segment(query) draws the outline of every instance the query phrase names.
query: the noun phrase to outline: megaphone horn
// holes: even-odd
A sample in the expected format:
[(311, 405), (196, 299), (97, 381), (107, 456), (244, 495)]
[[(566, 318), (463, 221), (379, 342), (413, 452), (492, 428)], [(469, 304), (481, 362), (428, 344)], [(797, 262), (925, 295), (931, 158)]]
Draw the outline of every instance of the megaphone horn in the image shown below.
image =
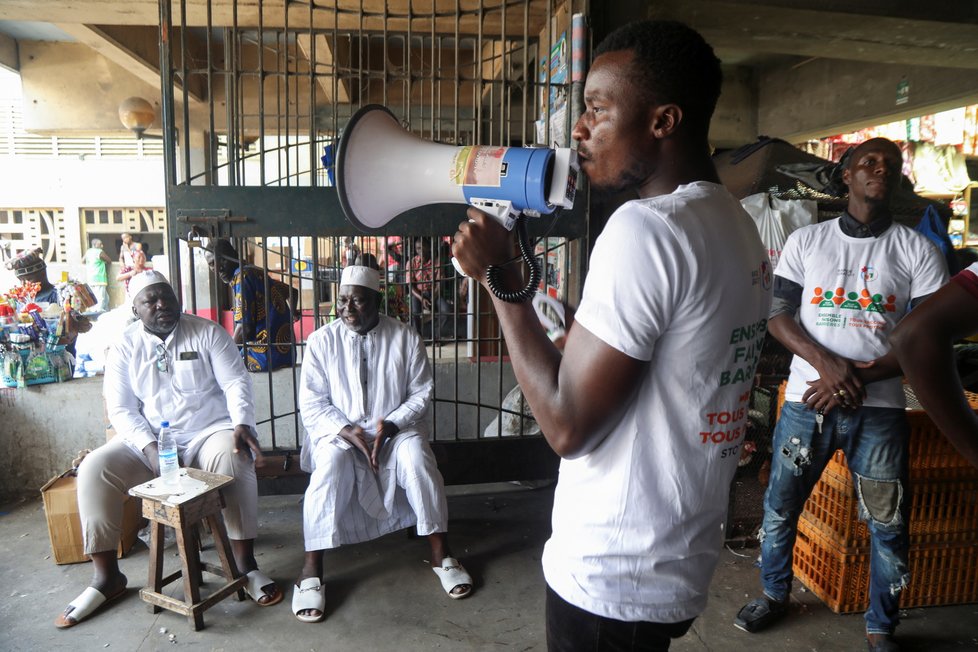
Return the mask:
[(549, 214), (558, 208), (573, 207), (577, 173), (576, 151), (566, 148), (557, 149), (492, 146), (453, 146), (426, 141), (404, 130), (395, 116), (382, 105), (366, 105), (354, 114), (340, 136), (336, 162), (336, 182), (341, 206), (348, 220), (361, 230), (369, 232), (379, 230), (400, 214), (417, 207), (437, 203), (460, 203), (473, 205), (493, 215), (511, 229), (516, 216)]
[[(530, 271), (526, 286), (515, 292), (502, 289), (502, 270), (491, 265), (487, 271), (487, 281), (494, 294), (505, 301), (518, 302), (529, 300), (536, 291), (541, 272), (534, 255), (522, 216), (549, 214), (560, 208), (572, 208), (574, 200), (578, 170), (576, 152), (568, 148), (553, 149), (492, 146), (451, 146), (424, 141), (404, 130), (395, 116), (382, 105), (366, 105), (353, 115), (339, 138), (335, 172), (339, 200), (347, 219), (358, 228), (368, 232), (380, 229), (400, 214), (417, 207), (435, 203), (462, 203), (472, 205), (492, 215), (510, 230), (516, 225), (521, 254)], [(454, 257), (452, 261), (459, 273), (464, 274)]]

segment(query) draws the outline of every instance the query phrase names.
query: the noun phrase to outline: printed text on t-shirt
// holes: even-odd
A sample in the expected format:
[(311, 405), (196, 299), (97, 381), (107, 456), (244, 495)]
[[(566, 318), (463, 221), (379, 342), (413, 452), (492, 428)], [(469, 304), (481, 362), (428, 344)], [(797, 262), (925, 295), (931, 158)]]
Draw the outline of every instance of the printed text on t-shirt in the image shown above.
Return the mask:
[(752, 378), (758, 361), (766, 333), (766, 319), (762, 319), (754, 323), (734, 328), (729, 339), (732, 351), (732, 368), (721, 371), (718, 386), (723, 386), (748, 380)]

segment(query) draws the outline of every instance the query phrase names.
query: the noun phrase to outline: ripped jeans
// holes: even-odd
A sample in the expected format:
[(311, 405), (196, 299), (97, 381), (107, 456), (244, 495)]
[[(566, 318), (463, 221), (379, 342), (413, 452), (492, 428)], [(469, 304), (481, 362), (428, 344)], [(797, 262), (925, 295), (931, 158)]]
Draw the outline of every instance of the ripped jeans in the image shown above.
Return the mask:
[(870, 579), (870, 605), (865, 615), (867, 633), (892, 634), (899, 621), (899, 594), (909, 580), (908, 566), (909, 530), (907, 524), (910, 501), (907, 490), (908, 442), (909, 430), (904, 409), (865, 407), (846, 412), (837, 408), (825, 415), (820, 434), (815, 419), (816, 413), (800, 402), (785, 402), (775, 429), (770, 477), (764, 500), (764, 516), (759, 537), (761, 541), (759, 565), (764, 593), (773, 600), (783, 601), (790, 594), (792, 577), (792, 556), (799, 518), (809, 495), (835, 450), (841, 448), (845, 453), (858, 495), (860, 516), (867, 521), (871, 536)]

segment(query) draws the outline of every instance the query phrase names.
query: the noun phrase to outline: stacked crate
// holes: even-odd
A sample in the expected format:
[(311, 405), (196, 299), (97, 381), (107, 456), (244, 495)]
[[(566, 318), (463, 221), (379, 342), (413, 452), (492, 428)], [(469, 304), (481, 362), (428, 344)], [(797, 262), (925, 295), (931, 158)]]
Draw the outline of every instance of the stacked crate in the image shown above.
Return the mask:
[[(908, 418), (910, 425), (910, 488), (911, 498), (909, 567), (911, 582), (901, 595), (901, 607), (932, 606), (978, 602), (978, 473), (934, 426), (907, 386)], [(800, 519), (794, 553), (793, 574), (836, 613), (865, 612), (869, 603), (870, 540), (867, 525), (858, 518), (858, 503), (851, 475), (842, 451), (836, 451), (812, 492)], [(978, 410), (978, 395), (968, 393), (968, 398), (973, 408)]]

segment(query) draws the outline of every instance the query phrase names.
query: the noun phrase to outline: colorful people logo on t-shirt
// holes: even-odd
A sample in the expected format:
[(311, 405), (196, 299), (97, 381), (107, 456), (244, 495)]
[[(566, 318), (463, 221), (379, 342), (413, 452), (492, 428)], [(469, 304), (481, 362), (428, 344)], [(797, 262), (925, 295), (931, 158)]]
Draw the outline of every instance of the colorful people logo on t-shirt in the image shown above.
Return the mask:
[(814, 295), (810, 303), (816, 304), (820, 307), (834, 307), (833, 296), (834, 296), (832, 291), (824, 292), (821, 287), (816, 287), (814, 290)]
[(846, 295), (847, 299), (840, 305), (840, 309), (843, 309), (861, 311), (863, 307), (858, 300), (859, 295), (855, 292), (850, 292)]
[[(826, 291), (820, 286), (814, 288), (810, 303), (822, 308), (836, 308), (850, 310), (872, 312), (883, 314), (896, 311), (896, 296), (891, 294), (886, 297), (879, 293), (871, 294), (869, 290), (864, 288), (858, 293), (854, 291), (846, 292), (844, 288), (840, 287), (833, 290)], [(875, 275), (875, 271), (863, 267), (863, 274), (869, 273)]]

